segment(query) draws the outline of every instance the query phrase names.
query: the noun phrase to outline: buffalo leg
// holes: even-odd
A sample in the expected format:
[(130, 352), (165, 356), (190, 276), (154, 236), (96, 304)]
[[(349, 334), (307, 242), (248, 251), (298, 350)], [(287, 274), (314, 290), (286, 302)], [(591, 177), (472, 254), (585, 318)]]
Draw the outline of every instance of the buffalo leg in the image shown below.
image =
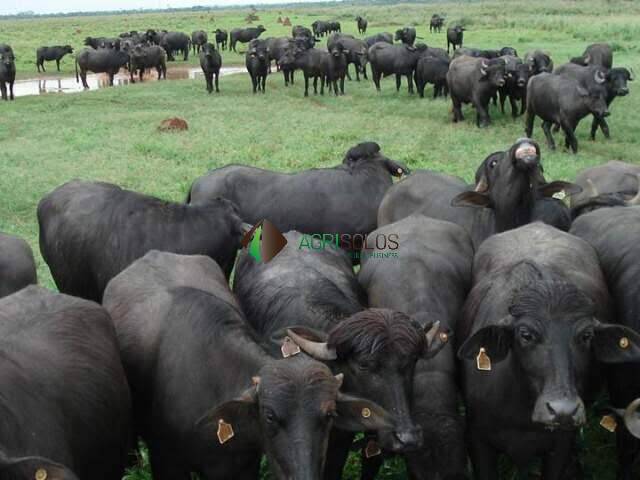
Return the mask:
[(500, 106), (501, 113), (503, 114), (505, 113), (504, 106), (506, 100), (507, 94), (501, 90), (498, 91), (499, 96)]
[(479, 102), (474, 102), (477, 114), (477, 118), (476, 122), (478, 127), (485, 127), (489, 126), (491, 122), (490, 117), (488, 112), (489, 104), (485, 105)]
[(341, 95), (344, 95), (344, 89), (345, 79), (346, 78), (342, 77), (340, 79), (340, 91)]
[(208, 93), (212, 93), (213, 88), (212, 83), (212, 78), (213, 74), (208, 72), (208, 73), (205, 74), (206, 86), (207, 91)]
[(568, 144), (571, 149), (573, 153), (577, 153), (578, 149), (578, 144), (577, 139), (575, 135), (575, 128), (570, 125), (562, 125), (562, 128), (565, 134), (566, 143)]
[(257, 88), (257, 79), (252, 74), (251, 79), (252, 83), (253, 93), (256, 94)]
[(265, 75), (263, 76), (262, 77), (262, 92), (263, 94), (267, 91), (265, 90), (266, 80), (267, 76)]
[(40, 63), (38, 61), (37, 63), (37, 72), (40, 73), (41, 71)]
[(114, 75), (113, 73), (109, 73), (109, 86), (113, 87), (112, 86), (114, 85)]
[(608, 124), (604, 118), (599, 118), (594, 116), (594, 119), (592, 124), (591, 133), (591, 139), (595, 141), (595, 136), (598, 126), (600, 127), (606, 139), (610, 139), (610, 133)]
[(60, 59), (56, 59), (57, 71), (60, 72)]
[[(352, 81), (352, 79), (349, 72), (349, 64), (347, 64), (346, 71), (346, 75), (349, 81)], [(354, 65), (356, 72), (356, 76), (358, 75), (357, 72), (357, 67), (358, 66)]]
[(381, 74), (378, 72), (372, 67), (372, 77), (377, 91), (379, 92), (381, 91), (380, 86), (380, 84)]
[(529, 110), (527, 110), (527, 113), (525, 119), (525, 133), (526, 137), (531, 138), (532, 136), (534, 125), (535, 115)]
[(464, 120), (464, 117), (461, 110), (461, 102), (456, 98), (458, 97), (451, 96), (453, 107), (453, 122), (456, 123), (456, 122)]
[(318, 91), (317, 88), (318, 81), (318, 77), (316, 76), (315, 75), (313, 83), (314, 89), (314, 95), (317, 95)]
[(555, 143), (551, 130), (551, 122), (545, 121), (543, 121), (542, 126), (547, 142), (549, 148), (553, 150), (556, 148)]
[(475, 433), (470, 431), (469, 453), (475, 476), (475, 480), (495, 480), (499, 478), (498, 473), (498, 456), (496, 452), (486, 441), (486, 435), (482, 432)]
[(81, 70), (80, 72), (80, 76), (82, 81), (83, 87), (85, 89), (89, 89), (86, 78), (87, 74), (85, 70)]
[(219, 72), (215, 72), (215, 88), (217, 93), (219, 93)]
[(2, 100), (8, 101), (7, 93), (7, 89), (6, 85), (4, 81), (0, 81), (0, 93)]
[(305, 89), (304, 96), (307, 97), (308, 97), (309, 83), (309, 77), (305, 72), (304, 76), (305, 84)]
[[(320, 81), (321, 88), (320, 90), (320, 94), (323, 95), (324, 95), (325, 80), (326, 78), (325, 76), (321, 76)], [(330, 89), (329, 85), (328, 88)], [(328, 84), (328, 81), (327, 82)]]
[(141, 83), (143, 82), (144, 70), (144, 68), (141, 68), (139, 71), (139, 79)]
[(16, 81), (12, 79), (9, 83), (9, 96), (10, 100), (14, 100), (14, 82)]
[(509, 95), (509, 99), (511, 106), (512, 112), (512, 116), (514, 119), (517, 118), (518, 114), (518, 106), (515, 98), (511, 95)]
[(400, 74), (396, 74), (395, 76), (396, 82), (396, 86), (397, 92), (399, 92), (401, 85), (401, 76)]
[[(354, 64), (354, 66), (356, 77), (356, 81), (360, 82), (360, 70), (357, 64)], [(348, 70), (348, 66), (347, 68), (347, 78), (349, 73)], [(350, 76), (349, 79), (350, 80), (351, 80)]]
[(414, 93), (413, 80), (413, 74), (411, 73), (407, 75), (408, 88), (408, 92), (409, 94), (413, 94)]

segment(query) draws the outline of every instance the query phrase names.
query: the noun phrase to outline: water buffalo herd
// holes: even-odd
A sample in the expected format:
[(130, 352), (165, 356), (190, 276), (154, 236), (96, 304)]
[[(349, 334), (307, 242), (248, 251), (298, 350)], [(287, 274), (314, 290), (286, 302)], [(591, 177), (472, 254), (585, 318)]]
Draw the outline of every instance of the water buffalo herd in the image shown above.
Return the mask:
[[(362, 479), (373, 479), (387, 457), (402, 455), (412, 478), (499, 480), (498, 458), (506, 454), (522, 477), (539, 458), (543, 480), (582, 479), (578, 437), (595, 400), (609, 391), (608, 421), (617, 424), (619, 479), (630, 480), (639, 455), (640, 299), (637, 282), (640, 259), (640, 167), (615, 161), (579, 172), (574, 183), (545, 178), (540, 148), (535, 141), (523, 137), (506, 149), (489, 154), (479, 165), (473, 185), (439, 171), (414, 170), (386, 156), (374, 141), (354, 145), (337, 166), (285, 173), (236, 164), (214, 169), (192, 183), (184, 203), (170, 202), (103, 182), (71, 180), (43, 197), (37, 208), (40, 248), (60, 294), (39, 287), (31, 246), (16, 236), (0, 234), (0, 309), (3, 361), (5, 428), (0, 435), (0, 464), (8, 479), (120, 479), (139, 438), (148, 446), (153, 478), (258, 478), (263, 454), (276, 479), (340, 479), (350, 449), (362, 450)], [(281, 233), (280, 250), (267, 261), (257, 259), (246, 246), (264, 221)], [(261, 232), (259, 242), (274, 242)]]

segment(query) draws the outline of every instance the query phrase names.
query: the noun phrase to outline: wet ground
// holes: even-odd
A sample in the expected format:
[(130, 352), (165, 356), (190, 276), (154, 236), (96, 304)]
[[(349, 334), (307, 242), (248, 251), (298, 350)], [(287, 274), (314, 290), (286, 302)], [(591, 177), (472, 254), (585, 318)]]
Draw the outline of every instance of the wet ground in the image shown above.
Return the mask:
[[(76, 82), (76, 77), (55, 77), (45, 74), (36, 78), (16, 80), (14, 87), (15, 96), (39, 95), (53, 93), (74, 93), (83, 91), (82, 82)], [(167, 71), (167, 80), (200, 79), (204, 80), (201, 68), (185, 67), (170, 67)], [(108, 76), (104, 74), (87, 74), (87, 82), (91, 90), (108, 87)], [(123, 70), (114, 77), (114, 86), (129, 85), (130, 81), (129, 73)], [(242, 67), (223, 67), (220, 72), (220, 76), (241, 73), (247, 70)], [(143, 83), (157, 81), (157, 71), (153, 69), (145, 72)], [(134, 79), (138, 82), (138, 76)]]

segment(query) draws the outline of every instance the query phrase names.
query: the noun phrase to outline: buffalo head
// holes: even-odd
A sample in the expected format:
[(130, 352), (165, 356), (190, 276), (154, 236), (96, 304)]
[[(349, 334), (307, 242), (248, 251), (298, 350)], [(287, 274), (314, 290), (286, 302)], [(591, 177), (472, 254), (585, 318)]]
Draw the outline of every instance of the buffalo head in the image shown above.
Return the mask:
[(374, 142), (363, 142), (351, 148), (346, 154), (342, 163), (352, 170), (365, 168), (373, 165), (375, 166), (382, 164), (389, 174), (393, 176), (400, 177), (405, 174), (409, 174), (410, 170), (404, 165), (398, 162), (391, 160), (380, 153), (380, 146)]
[(0, 471), (2, 471), (3, 477), (19, 480), (46, 479), (53, 480), (78, 480), (78, 477), (68, 468), (61, 464), (52, 461), (46, 458), (34, 456), (24, 457), (7, 457), (3, 452), (0, 456)]

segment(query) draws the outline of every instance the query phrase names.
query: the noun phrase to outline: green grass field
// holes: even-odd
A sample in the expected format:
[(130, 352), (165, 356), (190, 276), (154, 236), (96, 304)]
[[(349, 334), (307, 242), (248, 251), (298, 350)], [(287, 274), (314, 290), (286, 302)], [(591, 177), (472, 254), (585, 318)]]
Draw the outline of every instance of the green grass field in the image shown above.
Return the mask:
[[(408, 96), (405, 84), (398, 94), (392, 78), (383, 81), (383, 91), (379, 95), (371, 82), (347, 82), (345, 97), (319, 96), (303, 97), (302, 75), (298, 73), (296, 85), (285, 89), (281, 73), (275, 73), (268, 78), (266, 95), (252, 95), (248, 76), (242, 74), (220, 78), (221, 94), (206, 94), (203, 79), (157, 82), (66, 95), (56, 94), (18, 98), (15, 102), (0, 103), (0, 230), (27, 238), (36, 253), (41, 284), (54, 288), (51, 276), (39, 254), (36, 207), (40, 197), (72, 178), (109, 181), (137, 191), (176, 201), (183, 200), (191, 182), (209, 169), (233, 162), (286, 171), (339, 164), (346, 149), (363, 140), (378, 141), (387, 156), (406, 163), (411, 168), (429, 168), (459, 175), (471, 181), (477, 165), (490, 153), (507, 147), (524, 134), (523, 118), (513, 120), (492, 107), (493, 126), (482, 130), (475, 128), (475, 113), (469, 106), (464, 110), (468, 120), (458, 125), (450, 122), (450, 101)], [(369, 34), (413, 24), (429, 46), (446, 47), (445, 33), (428, 33), (428, 19), (436, 12), (446, 14), (448, 23), (459, 21), (466, 25), (465, 46), (488, 48), (513, 46), (521, 55), (535, 47), (550, 51), (557, 66), (582, 51), (588, 43), (607, 41), (615, 47), (614, 64), (640, 70), (640, 1), (496, 1), (439, 3), (371, 7), (359, 6), (258, 10), (259, 20), (268, 30), (262, 37), (286, 35), (291, 30), (276, 23), (278, 16), (289, 16), (293, 24), (309, 25), (316, 19), (339, 19), (345, 32), (358, 34), (353, 18), (357, 13), (369, 18)], [(0, 43), (11, 43), (16, 53), (19, 78), (36, 77), (35, 50), (38, 46), (69, 43), (78, 49), (86, 36), (114, 35), (131, 29), (162, 28), (186, 31), (243, 26), (248, 9), (210, 12), (15, 20), (0, 20)], [(541, 143), (545, 173), (551, 179), (573, 179), (578, 170), (614, 159), (639, 162), (640, 94), (632, 83), (630, 96), (614, 101), (609, 122), (613, 139), (605, 142), (600, 134), (595, 143), (588, 140), (589, 118), (578, 127), (579, 154), (570, 155), (561, 148), (554, 154), (546, 148), (538, 120), (533, 137)], [(595, 426), (586, 430), (585, 455), (589, 478), (605, 480), (615, 479), (613, 437)], [(161, 134), (156, 128), (163, 118), (181, 116), (190, 124), (188, 132)], [(385, 467), (382, 478), (405, 478), (400, 465)], [(243, 56), (223, 51), (223, 65), (243, 64)], [(61, 75), (72, 76), (73, 60), (66, 56)], [(138, 469), (130, 477), (140, 479), (149, 473)], [(354, 467), (346, 478), (357, 478)]]

